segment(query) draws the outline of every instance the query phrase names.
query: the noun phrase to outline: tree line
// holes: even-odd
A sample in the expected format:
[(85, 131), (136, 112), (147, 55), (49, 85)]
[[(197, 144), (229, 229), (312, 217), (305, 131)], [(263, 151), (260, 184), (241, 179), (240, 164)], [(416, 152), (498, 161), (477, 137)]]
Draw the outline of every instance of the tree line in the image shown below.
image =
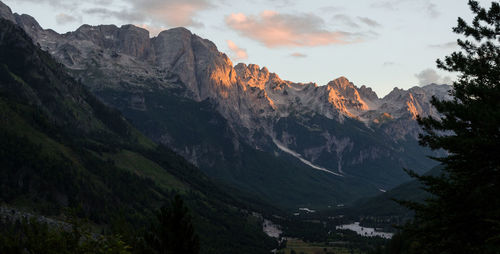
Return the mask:
[(10, 254), (25, 253), (43, 254), (62, 253), (88, 254), (86, 253), (107, 254), (150, 253), (155, 254), (197, 254), (200, 250), (200, 242), (192, 222), (192, 218), (189, 210), (180, 196), (176, 194), (170, 202), (159, 209), (156, 213), (156, 218), (145, 231), (131, 240), (127, 240), (119, 234), (96, 234), (87, 221), (78, 218), (74, 211), (69, 213), (68, 220), (69, 229), (59, 225), (50, 225), (35, 218), (24, 218), (0, 221), (0, 253)]
[(463, 37), (456, 41), (461, 50), (453, 53), (442, 60), (437, 60), (437, 66), (444, 70), (458, 73), (458, 80), (454, 82), (450, 100), (440, 100), (433, 98), (431, 102), (441, 116), (437, 119), (430, 117), (419, 117), (418, 121), (424, 132), (419, 136), (420, 144), (435, 149), (447, 150), (447, 156), (435, 159), (445, 167), (439, 176), (419, 175), (410, 170), (406, 171), (422, 183), (425, 191), (432, 195), (423, 202), (400, 201), (400, 203), (416, 212), (414, 219), (402, 227), (402, 231), (394, 237), (384, 250), (380, 249), (378, 253), (476, 253), (487, 254), (500, 253), (500, 84), (500, 3), (493, 0), (489, 8), (481, 7), (478, 1), (469, 0), (468, 4), (475, 18), (469, 23), (460, 17), (453, 31)]

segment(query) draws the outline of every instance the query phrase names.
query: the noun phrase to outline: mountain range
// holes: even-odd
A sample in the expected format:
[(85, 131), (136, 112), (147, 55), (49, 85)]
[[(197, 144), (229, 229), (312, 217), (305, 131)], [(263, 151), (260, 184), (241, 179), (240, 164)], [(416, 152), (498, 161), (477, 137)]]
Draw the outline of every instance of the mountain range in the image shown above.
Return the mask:
[(70, 208), (80, 217), (88, 219), (91, 226), (102, 232), (109, 231), (122, 235), (131, 245), (154, 216), (155, 210), (178, 192), (192, 209), (193, 219), (203, 247), (201, 253), (268, 253), (277, 243), (262, 231), (263, 216), (270, 218), (268, 213), (281, 214), (278, 210), (246, 196), (231, 188), (215, 183), (191, 164), (166, 147), (156, 144), (138, 131), (117, 110), (106, 106), (82, 85), (69, 75), (67, 69), (46, 52), (39, 49), (22, 29), (8, 20), (0, 18), (0, 144), (0, 191), (1, 223), (18, 209), (61, 220), (71, 216)]
[(212, 178), (228, 184), (285, 208), (336, 206), (388, 190), (409, 179), (402, 169), (410, 168), (421, 174), (437, 164), (426, 156), (440, 153), (419, 147), (417, 139), (420, 129), (416, 121), (417, 116), (438, 116), (429, 101), (433, 95), (441, 99), (449, 98), (450, 86), (433, 84), (406, 90), (396, 88), (381, 99), (370, 87), (357, 86), (344, 77), (339, 77), (322, 86), (314, 83), (298, 83), (284, 80), (264, 67), (240, 63), (236, 65), (210, 41), (193, 34), (185, 28), (173, 28), (162, 32), (151, 39), (147, 30), (131, 25), (120, 26), (106, 25), (95, 26), (83, 25), (75, 31), (62, 34), (41, 27), (32, 16), (13, 14), (7, 6), (0, 4), (0, 16), (17, 24), (44, 50), (67, 68), (71, 76), (82, 84), (107, 105), (117, 109), (140, 131), (155, 142), (165, 145), (201, 169)]

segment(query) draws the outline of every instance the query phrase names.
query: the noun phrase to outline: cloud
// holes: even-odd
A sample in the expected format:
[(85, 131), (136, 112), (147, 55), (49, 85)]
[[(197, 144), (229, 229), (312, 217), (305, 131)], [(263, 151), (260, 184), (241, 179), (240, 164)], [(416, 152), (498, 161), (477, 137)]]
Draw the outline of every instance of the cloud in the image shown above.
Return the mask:
[(367, 17), (363, 17), (351, 18), (351, 17), (344, 14), (337, 14), (333, 16), (333, 21), (335, 22), (339, 22), (346, 26), (347, 28), (352, 29), (356, 29), (361, 28), (362, 23), (363, 24), (371, 28), (376, 28), (381, 26), (378, 22), (374, 20)]
[(326, 13), (329, 13), (343, 11), (345, 10), (345, 8), (340, 6), (334, 5), (330, 5), (328, 6), (324, 6), (319, 9), (319, 11)]
[(233, 41), (229, 40), (227, 40), (227, 44), (230, 50), (231, 50), (231, 54), (229, 55), (233, 56), (231, 58), (235, 61), (245, 60), (248, 59), (248, 55), (246, 49), (239, 48)]
[(60, 7), (66, 9), (76, 9), (80, 4), (80, 2), (78, 1), (70, 0), (64, 1), (66, 0), (15, 0), (20, 2), (37, 3), (45, 3), (55, 7)]
[(419, 81), (419, 85), (423, 86), (428, 85), (432, 83), (437, 84), (451, 84), (452, 82), (451, 78), (448, 76), (444, 76), (444, 77), (440, 75), (434, 70), (429, 68), (424, 70), (417, 74), (415, 74), (415, 76)]
[(352, 20), (349, 16), (342, 14), (338, 14), (333, 17), (333, 18), (335, 21), (339, 21), (343, 23), (345, 25), (351, 28), (359, 28), (359, 25)]
[(406, 5), (411, 4), (410, 9), (420, 11), (424, 11), (432, 18), (437, 18), (441, 13), (437, 10), (437, 6), (429, 0), (422, 0), (418, 1), (412, 0), (386, 0), (384, 1), (378, 1), (369, 5), (373, 8), (380, 8), (385, 9), (391, 11), (399, 11), (401, 5)]
[(437, 10), (436, 5), (433, 3), (429, 3), (431, 2), (427, 3), (425, 8), (426, 8), (428, 14), (433, 18), (437, 18), (440, 14)]
[(312, 14), (301, 14), (297, 15), (287, 14), (282, 14), (272, 11), (264, 11), (257, 16), (251, 15), (248, 16), (242, 13), (234, 13), (226, 17), (225, 21), (228, 26), (242, 35), (260, 42), (269, 48), (282, 47), (292, 47), (319, 46), (335, 44), (348, 44), (362, 41), (355, 35), (347, 32), (339, 31), (330, 31), (324, 28), (324, 20), (317, 16)]
[[(77, 10), (80, 5), (84, 2), (80, 0), (15, 0), (20, 2), (41, 3), (45, 3), (55, 7), (59, 7), (64, 9), (73, 10)], [(114, 0), (86, 0), (85, 3), (96, 4), (100, 6), (109, 5), (114, 2), (112, 1)]]
[(147, 24), (135, 24), (135, 26), (140, 27), (149, 31), (150, 38), (156, 36), (161, 32), (168, 29), (165, 27), (161, 27), (151, 26)]
[[(127, 8), (123, 8), (119, 10), (115, 10), (101, 7), (95, 8), (91, 8), (84, 10), (84, 13), (89, 14), (96, 15), (102, 18), (114, 17), (126, 22), (137, 23), (148, 23), (153, 24), (156, 26), (168, 26), (172, 27), (183, 26), (199, 27), (204, 25), (195, 19), (196, 15), (201, 11), (214, 7), (212, 3), (207, 0), (122, 0), (130, 6)], [(100, 0), (104, 2), (108, 0)]]
[(63, 13), (59, 13), (55, 18), (57, 24), (62, 25), (70, 23), (77, 22), (81, 23), (82, 21), (82, 17), (80, 16), (73, 16)]
[(396, 1), (378, 1), (376, 2), (371, 4), (370, 6), (374, 8), (381, 8), (389, 10), (396, 10), (398, 5), (398, 2)]
[(302, 53), (296, 52), (295, 52), (291, 54), (290, 55), (290, 56), (298, 58), (304, 58), (308, 56)]
[(431, 48), (444, 49), (452, 49), (457, 47), (458, 45), (456, 41), (452, 41), (450, 42), (438, 44), (434, 44), (428, 46)]
[(381, 25), (376, 21), (372, 19), (365, 17), (358, 17), (359, 20), (363, 23), (369, 26), (374, 28), (376, 27), (380, 27)]
[(267, 0), (263, 1), (267, 4), (270, 3), (274, 5), (275, 7), (280, 8), (293, 6), (295, 5), (295, 1), (291, 0)]
[(168, 26), (172, 27), (181, 26), (203, 26), (203, 24), (195, 19), (197, 14), (201, 11), (215, 7), (211, 0), (123, 0), (119, 1), (115, 0), (88, 0), (84, 1), (78, 0), (14, 0), (19, 1), (33, 3), (45, 3), (55, 7), (76, 11), (82, 11), (87, 14), (96, 15), (102, 18), (109, 18), (113, 17), (129, 23), (146, 22), (160, 26)]
[(83, 11), (86, 14), (94, 15), (99, 17), (101, 18), (105, 18), (114, 17), (118, 19), (123, 20), (127, 22), (143, 22), (147, 19), (141, 13), (137, 12), (131, 12), (124, 9), (117, 11), (104, 8), (90, 8)]
[(126, 0), (132, 3), (134, 9), (146, 15), (155, 21), (172, 26), (202, 26), (202, 24), (194, 19), (195, 16), (198, 12), (214, 7), (208, 0)]

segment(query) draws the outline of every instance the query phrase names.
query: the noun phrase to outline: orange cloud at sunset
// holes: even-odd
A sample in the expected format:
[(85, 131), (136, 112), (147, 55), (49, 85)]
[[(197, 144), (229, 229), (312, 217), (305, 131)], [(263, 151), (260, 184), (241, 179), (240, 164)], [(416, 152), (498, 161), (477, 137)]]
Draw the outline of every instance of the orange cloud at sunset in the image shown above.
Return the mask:
[(247, 54), (246, 50), (239, 47), (232, 41), (231, 40), (227, 40), (227, 44), (232, 53), (231, 56), (231, 58), (235, 61), (244, 60), (248, 58), (248, 54)]
[(225, 22), (231, 28), (237, 31), (242, 35), (258, 41), (271, 48), (276, 47), (291, 47), (320, 46), (334, 44), (345, 44), (359, 42), (360, 38), (353, 38), (354, 36), (348, 32), (336, 31), (330, 31), (323, 28), (324, 21), (320, 18), (312, 14), (293, 15), (289, 14), (283, 14), (273, 11), (263, 11), (258, 16), (250, 15), (248, 16), (242, 13), (233, 13), (226, 17)]
[(189, 1), (177, 0), (162, 1), (154, 0), (147, 0), (151, 5), (144, 5), (143, 7), (147, 14), (152, 16), (156, 19), (164, 22), (172, 26), (199, 26), (202, 24), (192, 19), (194, 18), (192, 17), (199, 11), (210, 7), (211, 5), (208, 1), (202, 0)]
[(203, 23), (196, 19), (197, 14), (205, 10), (213, 8), (215, 6), (208, 0), (124, 0), (124, 2), (129, 4), (129, 6), (117, 10), (105, 5), (101, 5), (90, 8), (83, 9), (84, 14), (98, 16), (102, 18), (108, 18), (113, 17), (128, 22), (141, 23), (139, 24), (146, 23), (158, 27), (176, 27), (180, 26), (189, 27), (203, 27)]

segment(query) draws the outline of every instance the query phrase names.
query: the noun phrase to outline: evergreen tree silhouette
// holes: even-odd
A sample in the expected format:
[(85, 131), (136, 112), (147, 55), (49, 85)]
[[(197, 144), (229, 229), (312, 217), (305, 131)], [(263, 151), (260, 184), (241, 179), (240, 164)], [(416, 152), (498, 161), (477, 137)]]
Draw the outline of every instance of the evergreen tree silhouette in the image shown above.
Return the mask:
[(422, 182), (425, 190), (433, 195), (423, 203), (401, 202), (415, 211), (415, 217), (412, 223), (406, 226), (403, 234), (411, 239), (406, 245), (409, 249), (407, 253), (500, 253), (500, 85), (500, 5), (498, 1), (493, 1), (489, 9), (482, 8), (477, 1), (470, 0), (469, 5), (475, 17), (469, 24), (459, 17), (457, 26), (452, 30), (456, 33), (463, 35), (465, 39), (457, 41), (462, 50), (451, 54), (442, 61), (438, 60), (438, 67), (448, 71), (459, 72), (458, 81), (453, 83), (452, 100), (440, 100), (433, 98), (431, 103), (442, 116), (438, 119), (427, 117), (417, 119), (425, 132), (420, 137), (420, 143), (433, 149), (445, 149), (449, 154), (444, 158), (434, 158), (444, 165), (443, 173), (439, 176), (420, 176), (411, 171), (407, 171)]
[(150, 252), (161, 254), (198, 254), (200, 249), (199, 239), (194, 229), (191, 216), (188, 209), (179, 195), (176, 195), (171, 201), (168, 206), (164, 206), (157, 212), (157, 224), (152, 225), (151, 231), (146, 235), (146, 243)]

